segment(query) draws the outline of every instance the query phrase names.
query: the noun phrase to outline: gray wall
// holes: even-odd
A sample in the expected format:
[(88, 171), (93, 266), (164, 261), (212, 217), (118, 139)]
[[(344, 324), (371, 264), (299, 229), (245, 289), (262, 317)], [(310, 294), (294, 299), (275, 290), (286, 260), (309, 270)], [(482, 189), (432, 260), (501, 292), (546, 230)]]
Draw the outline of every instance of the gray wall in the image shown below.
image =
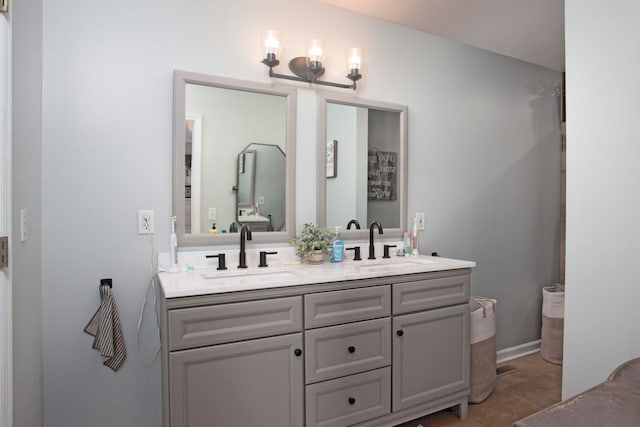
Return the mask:
[(640, 320), (638, 275), (634, 269), (640, 252), (640, 201), (638, 194), (640, 147), (640, 129), (637, 123), (638, 86), (626, 82), (635, 82), (640, 74), (640, 59), (628, 52), (637, 51), (638, 37), (637, 23), (640, 18), (640, 3), (623, 1), (599, 2), (585, 2), (578, 0), (566, 0), (565, 5), (566, 33), (567, 114), (567, 208), (565, 333), (563, 383), (563, 397), (569, 397), (604, 380), (614, 368), (627, 359), (640, 356)]
[[(11, 273), (13, 305), (13, 426), (36, 427), (43, 425), (43, 389), (42, 272), (43, 250), (41, 225), (42, 221), (42, 91), (43, 35), (42, 20), (43, 6), (41, 0), (32, 0), (23, 2), (11, 2), (12, 48), (12, 159), (12, 269)], [(24, 242), (20, 242), (20, 209), (28, 209), (28, 239)]]
[[(139, 308), (150, 277), (150, 241), (136, 232), (137, 209), (156, 209), (156, 232), (153, 243), (159, 251), (167, 251), (171, 211), (172, 70), (180, 69), (270, 83), (265, 66), (261, 65), (260, 36), (268, 27), (281, 30), (288, 58), (303, 52), (307, 38), (321, 37), (327, 48), (327, 80), (344, 81), (341, 59), (346, 46), (359, 45), (365, 49), (365, 74), (356, 96), (409, 106), (409, 213), (425, 211), (428, 229), (421, 236), (420, 251), (478, 261), (472, 280), (473, 293), (498, 298), (498, 348), (506, 348), (539, 338), (540, 323), (540, 287), (556, 280), (558, 270), (559, 130), (555, 99), (547, 89), (559, 83), (560, 73), (308, 0), (238, 1), (187, 0), (177, 6), (172, 2), (79, 2), (61, 0), (44, 9), (42, 210), (43, 240), (43, 307), (38, 298), (18, 301), (13, 310), (39, 316), (42, 309), (44, 360), (44, 413), (47, 426), (160, 426), (160, 366), (145, 367), (135, 355), (136, 329)], [(111, 276), (130, 355), (118, 374), (104, 367), (83, 328), (99, 304), (98, 281)], [(298, 94), (296, 223), (315, 221), (316, 91), (301, 84)], [(142, 334), (143, 342), (153, 337), (152, 321), (147, 317)], [(32, 112), (40, 110), (37, 97), (26, 100)], [(17, 376), (17, 387), (27, 387), (29, 379)], [(33, 169), (41, 167), (36, 151)], [(39, 268), (38, 262), (21, 267)], [(315, 17), (311, 26), (305, 16)]]

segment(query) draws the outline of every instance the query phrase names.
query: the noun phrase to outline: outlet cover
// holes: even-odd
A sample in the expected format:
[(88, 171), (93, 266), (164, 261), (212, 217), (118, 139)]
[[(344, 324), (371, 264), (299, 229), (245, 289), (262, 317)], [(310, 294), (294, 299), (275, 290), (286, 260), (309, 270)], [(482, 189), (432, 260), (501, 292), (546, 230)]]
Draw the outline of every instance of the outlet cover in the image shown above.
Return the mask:
[(416, 217), (417, 227), (418, 230), (424, 230), (425, 228), (425, 214), (422, 212), (418, 212), (420, 213), (416, 213)]
[(214, 221), (217, 219), (217, 209), (215, 208), (208, 208), (208, 219)]
[(138, 210), (138, 234), (154, 234), (155, 230), (154, 210)]

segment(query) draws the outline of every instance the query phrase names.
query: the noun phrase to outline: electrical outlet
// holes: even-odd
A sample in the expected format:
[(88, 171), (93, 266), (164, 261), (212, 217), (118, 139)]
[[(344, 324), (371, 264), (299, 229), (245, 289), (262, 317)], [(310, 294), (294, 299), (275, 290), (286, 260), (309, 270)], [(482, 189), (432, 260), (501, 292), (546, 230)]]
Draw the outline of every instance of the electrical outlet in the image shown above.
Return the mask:
[(216, 208), (208, 208), (208, 219), (214, 221), (217, 219), (217, 212)]
[(263, 206), (265, 204), (265, 200), (264, 196), (259, 196), (258, 203), (259, 205)]
[(417, 213), (416, 212), (416, 216), (417, 228), (419, 230), (424, 230), (425, 228), (425, 214), (421, 212)]
[(154, 234), (155, 230), (154, 210), (138, 210), (138, 234)]

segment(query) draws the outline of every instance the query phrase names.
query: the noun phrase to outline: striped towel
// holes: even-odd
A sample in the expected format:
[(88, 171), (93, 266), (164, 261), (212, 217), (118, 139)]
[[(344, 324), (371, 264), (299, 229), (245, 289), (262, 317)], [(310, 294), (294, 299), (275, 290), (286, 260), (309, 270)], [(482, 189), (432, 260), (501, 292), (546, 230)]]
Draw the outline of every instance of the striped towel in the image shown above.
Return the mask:
[(94, 336), (93, 348), (99, 350), (102, 356), (105, 357), (103, 364), (116, 371), (122, 366), (126, 357), (126, 351), (124, 339), (122, 333), (120, 320), (111, 287), (103, 284), (99, 287), (101, 298), (101, 302), (100, 306), (84, 330), (87, 333)]

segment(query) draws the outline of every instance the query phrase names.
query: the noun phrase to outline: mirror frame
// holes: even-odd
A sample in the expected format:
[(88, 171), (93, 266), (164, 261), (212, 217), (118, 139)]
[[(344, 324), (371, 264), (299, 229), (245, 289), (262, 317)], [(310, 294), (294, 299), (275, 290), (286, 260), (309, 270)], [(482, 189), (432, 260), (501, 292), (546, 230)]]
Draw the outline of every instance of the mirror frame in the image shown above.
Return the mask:
[(286, 172), (285, 195), (286, 204), (285, 211), (286, 231), (280, 232), (252, 232), (252, 243), (277, 243), (288, 242), (295, 234), (295, 154), (297, 90), (295, 88), (264, 84), (179, 70), (174, 70), (173, 127), (173, 168), (172, 172), (173, 196), (173, 213), (176, 217), (178, 246), (199, 246), (233, 244), (237, 244), (240, 238), (238, 233), (213, 234), (197, 233), (184, 233), (185, 215), (185, 199), (184, 195), (185, 181), (184, 170), (185, 148), (184, 137), (186, 84), (192, 84), (201, 85), (248, 92), (286, 97)]
[[(325, 158), (327, 135), (327, 104), (331, 103), (400, 113), (400, 135), (398, 185), (398, 195), (401, 199), (400, 206), (400, 228), (386, 228), (382, 222), (384, 233), (383, 238), (396, 238), (402, 240), (404, 231), (407, 231), (407, 163), (408, 107), (401, 105), (377, 101), (367, 100), (335, 93), (318, 93), (318, 126), (317, 157), (317, 222), (322, 227), (327, 227), (326, 198), (326, 186), (327, 182)], [(361, 230), (346, 230), (346, 224), (341, 230), (341, 237), (345, 240), (368, 239), (369, 224), (365, 224)]]

